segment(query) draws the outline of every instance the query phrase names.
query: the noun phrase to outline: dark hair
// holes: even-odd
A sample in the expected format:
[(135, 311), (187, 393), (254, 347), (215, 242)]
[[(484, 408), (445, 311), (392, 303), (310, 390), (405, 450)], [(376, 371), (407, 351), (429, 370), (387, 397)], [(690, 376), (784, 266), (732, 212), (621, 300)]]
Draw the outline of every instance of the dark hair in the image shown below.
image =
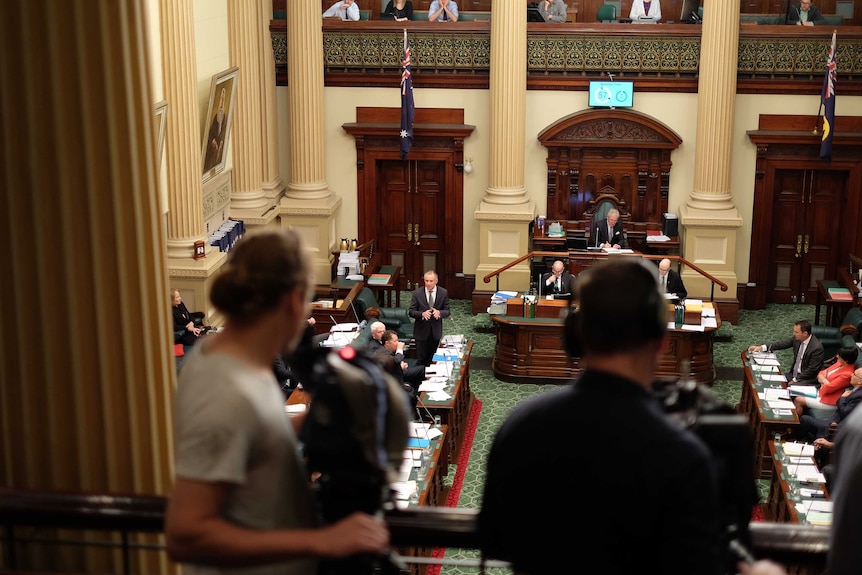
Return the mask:
[(396, 331), (392, 330), (385, 330), (382, 335), (381, 338), (381, 343), (385, 343), (389, 341), (395, 336), (397, 336), (397, 335)]
[(794, 324), (800, 327), (800, 331), (806, 333), (811, 334), (812, 326), (809, 320), (800, 320)]
[(855, 346), (851, 347), (844, 347), (840, 348), (837, 355), (847, 363), (853, 365), (856, 361), (858, 357), (858, 348)]
[(228, 260), (213, 283), (210, 296), (213, 305), (232, 321), (240, 323), (250, 323), (277, 306), (284, 295), (296, 289), (308, 290), (311, 268), (299, 235), (291, 230), (267, 230), (246, 234), (229, 253)]
[(566, 327), (567, 346), (571, 354), (578, 356), (584, 353), (603, 355), (636, 349), (661, 339), (666, 332), (668, 315), (667, 304), (658, 289), (657, 268), (649, 265), (639, 258), (624, 257), (611, 259), (593, 266), (578, 276), (575, 292), (575, 299), (578, 303), (578, 309), (567, 318)]

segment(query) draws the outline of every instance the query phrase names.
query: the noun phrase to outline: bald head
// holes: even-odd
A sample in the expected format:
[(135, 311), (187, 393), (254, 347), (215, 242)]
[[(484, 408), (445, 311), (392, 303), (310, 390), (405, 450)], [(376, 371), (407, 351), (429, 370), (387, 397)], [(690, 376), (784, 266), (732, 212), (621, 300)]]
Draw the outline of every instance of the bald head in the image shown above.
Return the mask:
[(660, 261), (659, 266), (659, 273), (661, 277), (666, 276), (671, 267), (671, 263), (669, 259), (665, 258)]

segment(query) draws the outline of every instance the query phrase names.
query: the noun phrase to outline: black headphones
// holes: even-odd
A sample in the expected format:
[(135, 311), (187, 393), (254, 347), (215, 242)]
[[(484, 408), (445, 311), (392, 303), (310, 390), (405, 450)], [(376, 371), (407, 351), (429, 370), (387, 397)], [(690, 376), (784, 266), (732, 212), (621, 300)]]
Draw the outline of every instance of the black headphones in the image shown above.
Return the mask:
[(565, 350), (573, 357), (580, 357), (587, 351), (610, 353), (638, 347), (648, 342), (660, 340), (666, 333), (668, 318), (667, 303), (658, 288), (656, 269), (640, 258), (626, 257), (610, 259), (595, 265), (579, 275), (576, 290), (579, 307), (567, 316), (565, 322)]

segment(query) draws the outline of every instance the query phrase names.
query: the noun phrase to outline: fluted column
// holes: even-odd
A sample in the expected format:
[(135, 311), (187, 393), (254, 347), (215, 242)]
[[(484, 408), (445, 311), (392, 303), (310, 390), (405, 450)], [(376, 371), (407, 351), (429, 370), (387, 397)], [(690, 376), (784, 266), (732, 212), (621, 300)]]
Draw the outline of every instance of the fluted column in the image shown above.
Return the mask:
[(261, 51), (263, 34), (262, 19), (263, 6), (259, 0), (227, 0), (230, 62), (239, 67), (238, 86), (234, 112), (232, 154), (233, 158), (233, 186), (231, 194), (231, 214), (237, 216), (241, 213), (248, 218), (262, 215), (266, 211), (267, 203), (262, 187), (265, 156), (264, 140), (262, 135), (263, 115), (261, 63), (263, 56)]
[[(526, 224), (535, 216), (534, 202), (528, 199), (524, 181), (525, 163), (526, 103), (526, 22), (523, 3), (509, 1), (492, 3), (491, 31), (490, 112), (489, 182), (482, 201), (473, 214), (480, 227), (479, 263), (475, 276), (480, 277), (525, 254), (530, 244)], [(524, 263), (511, 269), (501, 276), (499, 285), (505, 289), (522, 289), (529, 285), (530, 272), (528, 264)]]
[(496, 2), (492, 8), (490, 95), (490, 117), (489, 184), (482, 202), (511, 205), (528, 203), (524, 181), (525, 163), (526, 67), (526, 23), (523, 6), (516, 2)]
[[(0, 25), (0, 183), (0, 235), (7, 264), (0, 307), (0, 486), (20, 489), (167, 494), (172, 482), (172, 399), (175, 380), (165, 262), (164, 231), (158, 204), (153, 98), (147, 62), (143, 1), (109, 2), (57, 2), (50, 0), (5, 3)], [(41, 553), (37, 545), (18, 553), (18, 570), (119, 573), (123, 567), (115, 550), (65, 548), (61, 554)], [(159, 573), (173, 570), (162, 553), (136, 554), (133, 572)], [(132, 543), (155, 543), (155, 537), (132, 537)]]
[(201, 130), (196, 90), (197, 80), (194, 34), (193, 0), (159, 0), (161, 18), (160, 31), (165, 98), (169, 104), (165, 141), (168, 195), (168, 257), (180, 259), (191, 259), (194, 254), (194, 242), (205, 238), (203, 215), (202, 186)]
[(316, 284), (329, 284), (331, 279), (332, 250), (335, 246), (335, 219), (342, 199), (331, 191), (325, 179), (324, 107), (323, 48), (321, 5), (318, 0), (290, 0), (287, 5), (288, 41), (288, 81), (291, 179), (278, 207), (282, 225), (288, 225), (301, 234), (311, 254)]
[(694, 181), (693, 191), (688, 202), (689, 206), (708, 210), (733, 208), (730, 190), (730, 180), (737, 79), (737, 59), (739, 36), (738, 18), (739, 14), (739, 3), (723, 2), (721, 6), (721, 17), (710, 17), (704, 19), (701, 41), (701, 56), (699, 76)]
[(288, 81), (290, 132), (291, 180), (288, 184), (286, 194), (289, 198), (306, 199), (321, 199), (329, 197), (331, 193), (325, 180), (324, 110), (323, 95), (324, 82), (323, 73), (323, 43), (320, 2), (315, 0), (295, 0), (288, 3)]
[(269, 27), (273, 14), (272, 9), (272, 0), (257, 0), (260, 5), (261, 28), (262, 32), (259, 50), (261, 57), (259, 62), (261, 81), (261, 96), (263, 119), (261, 124), (262, 138), (264, 150), (263, 175), (263, 188), (265, 196), (272, 201), (278, 201), (284, 192), (284, 184), (280, 175), (278, 162), (279, 152), (278, 142), (276, 97), (275, 66), (271, 33)]
[[(737, 277), (735, 271), (736, 236), (742, 220), (733, 202), (730, 185), (737, 75), (738, 32), (739, 3), (706, 0), (704, 8), (705, 17), (702, 27), (697, 120), (693, 189), (688, 199), (681, 209), (682, 232), (685, 258), (729, 285), (729, 292), (715, 292), (719, 299), (736, 301)], [(683, 270), (683, 276), (690, 295), (709, 296), (712, 284), (700, 275)]]

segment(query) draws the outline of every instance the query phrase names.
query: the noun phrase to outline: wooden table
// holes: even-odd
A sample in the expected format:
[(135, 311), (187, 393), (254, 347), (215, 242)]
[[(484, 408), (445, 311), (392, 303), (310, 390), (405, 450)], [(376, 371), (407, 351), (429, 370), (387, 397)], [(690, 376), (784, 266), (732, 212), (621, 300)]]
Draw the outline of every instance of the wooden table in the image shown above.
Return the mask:
[(825, 303), (825, 311), (824, 324), (830, 326), (839, 327), (841, 320), (847, 312), (854, 304), (853, 290), (851, 290), (851, 300), (846, 300), (834, 299), (828, 294), (828, 289), (832, 287), (846, 287), (841, 282), (829, 280), (816, 280), (817, 293), (814, 324), (820, 325), (820, 306)]
[[(789, 523), (802, 523), (794, 503), (790, 497), (791, 490), (783, 464), (778, 456), (775, 442), (770, 440), (767, 445), (769, 456), (774, 467), (770, 483), (770, 489), (767, 501), (763, 508), (765, 519), (771, 521)], [(829, 495), (825, 483), (814, 485), (806, 485), (806, 488), (815, 489), (822, 494), (822, 500), (829, 501)], [(814, 464), (813, 457), (810, 464)]]
[[(311, 308), (311, 314), (315, 319), (316, 322), (314, 326), (316, 334), (321, 334), (328, 333), (335, 322), (340, 324), (347, 323), (359, 323), (360, 319), (356, 315), (356, 311), (355, 304), (353, 303), (364, 284), (361, 282), (357, 282), (349, 288), (346, 294), (341, 297), (340, 305), (331, 308), (321, 307), (312, 303)], [(332, 301), (334, 305), (338, 301), (329, 293), (325, 293), (321, 289), (329, 292), (331, 289), (325, 286), (316, 289), (316, 297)]]
[[(753, 467), (756, 478), (770, 479), (774, 469), (772, 458), (769, 453), (768, 444), (777, 435), (784, 437), (794, 436), (796, 428), (799, 423), (798, 415), (795, 409), (791, 410), (791, 415), (779, 415), (764, 405), (758, 394), (763, 392), (768, 387), (774, 387), (777, 382), (764, 382), (751, 368), (750, 358), (747, 350), (742, 350), (741, 357), (744, 369), (742, 388), (739, 402), (736, 407), (737, 412), (747, 416), (753, 432)], [(785, 382), (781, 387), (787, 387)]]
[[(496, 344), (492, 368), (496, 377), (504, 381), (518, 383), (564, 383), (579, 375), (582, 370), (579, 359), (569, 357), (564, 344), (564, 319), (559, 316), (559, 308), (548, 308), (557, 310), (557, 317), (541, 317), (529, 318), (513, 315), (491, 315), (496, 331)], [(677, 378), (682, 374), (699, 383), (711, 385), (715, 378), (713, 350), (716, 328), (708, 328), (703, 331), (692, 331), (685, 329), (669, 329), (664, 346), (660, 353), (656, 376)], [(689, 360), (689, 372), (685, 375), (680, 373), (684, 360)], [(716, 309), (716, 322), (720, 327), (721, 321)], [(544, 312), (537, 305), (537, 315)], [(546, 303), (555, 303), (563, 300), (553, 300)]]
[[(375, 267), (370, 273), (366, 274), (366, 281), (348, 279), (344, 276), (337, 276), (330, 286), (339, 293), (346, 293), (354, 286), (358, 283), (362, 283), (367, 287), (373, 291), (378, 302), (384, 307), (400, 307), (400, 300), (399, 279), (401, 275), (402, 267), (400, 266), (385, 265)], [(368, 282), (368, 278), (375, 273), (388, 274), (390, 277), (389, 282), (373, 284)], [(395, 306), (392, 305), (394, 291), (394, 296)]]
[(467, 344), (458, 379), (449, 400), (442, 402), (436, 402), (429, 399), (427, 392), (420, 392), (418, 407), (424, 420), (428, 414), (432, 416), (439, 415), (442, 423), (450, 429), (448, 453), (450, 457), (449, 463), (456, 463), (462, 444), (474, 397), (470, 387), (470, 357), (472, 352), (473, 344), (471, 339)]

